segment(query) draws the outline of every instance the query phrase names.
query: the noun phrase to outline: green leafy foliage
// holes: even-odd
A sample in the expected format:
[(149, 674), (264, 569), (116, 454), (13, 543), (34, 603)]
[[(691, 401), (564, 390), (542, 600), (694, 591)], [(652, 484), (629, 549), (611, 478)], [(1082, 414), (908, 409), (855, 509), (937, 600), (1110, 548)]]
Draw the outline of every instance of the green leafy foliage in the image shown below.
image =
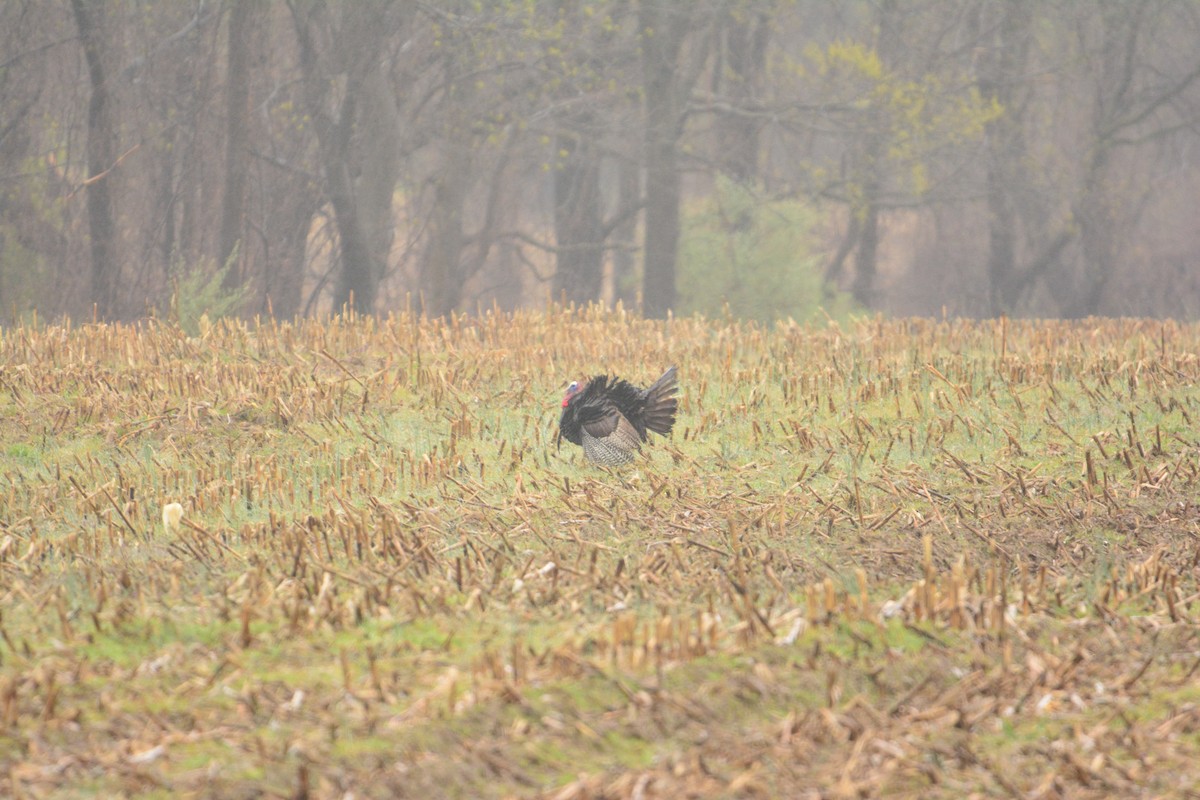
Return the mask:
[(786, 318), (804, 321), (828, 315), (837, 318), (846, 317), (854, 308), (848, 295), (824, 284), (812, 230), (814, 213), (808, 205), (796, 200), (762, 200), (746, 187), (724, 179), (719, 180), (712, 195), (694, 206), (685, 218), (680, 250), (679, 289), (681, 312), (717, 316), (723, 313), (767, 323)]
[[(921, 199), (933, 189), (937, 164), (947, 161), (947, 154), (981, 140), (986, 125), (1000, 117), (1005, 110), (954, 74), (941, 74), (912, 66), (885, 63), (876, 47), (852, 40), (837, 40), (824, 47), (814, 45), (805, 49), (803, 59), (795, 68), (809, 78), (811, 90), (832, 106), (845, 110), (840, 122), (847, 138), (861, 140), (849, 184), (842, 189), (856, 206), (867, 180), (878, 183), (897, 195)], [(829, 180), (834, 171), (830, 165), (810, 164), (812, 180)]]
[(237, 256), (236, 249), (228, 263), (217, 270), (201, 266), (193, 269), (177, 282), (171, 298), (171, 313), (176, 322), (191, 336), (199, 335), (208, 322), (236, 314), (241, 308), (247, 294), (247, 287), (243, 286), (232, 289), (224, 288), (222, 283)]

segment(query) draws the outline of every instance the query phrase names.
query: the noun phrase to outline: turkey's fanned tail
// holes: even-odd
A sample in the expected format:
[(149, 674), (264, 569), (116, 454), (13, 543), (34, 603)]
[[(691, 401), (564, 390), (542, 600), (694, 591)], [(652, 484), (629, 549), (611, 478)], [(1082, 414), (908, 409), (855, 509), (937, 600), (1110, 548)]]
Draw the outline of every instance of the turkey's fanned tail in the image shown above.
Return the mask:
[(663, 435), (669, 434), (674, 425), (678, 402), (675, 396), (677, 389), (677, 367), (671, 366), (657, 381), (646, 390), (646, 399), (642, 414), (642, 422), (647, 429)]

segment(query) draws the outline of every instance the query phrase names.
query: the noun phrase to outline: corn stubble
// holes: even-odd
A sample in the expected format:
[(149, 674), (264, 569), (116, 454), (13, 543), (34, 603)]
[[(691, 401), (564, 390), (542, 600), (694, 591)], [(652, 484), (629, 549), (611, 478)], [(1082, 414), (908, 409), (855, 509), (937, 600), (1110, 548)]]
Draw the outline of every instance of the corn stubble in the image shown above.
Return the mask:
[[(1180, 792), (1200, 782), (1197, 636), (1200, 517), (1194, 501), (1200, 470), (1200, 327), (1138, 320), (1067, 323), (872, 321), (841, 330), (676, 320), (663, 324), (589, 310), (424, 320), (417, 317), (213, 325), (198, 339), (165, 325), (11, 328), (0, 333), (0, 796), (103, 796), (153, 791), (182, 796), (430, 796), (663, 797), (686, 796), (1102, 796)], [(663, 363), (679, 364), (681, 391), (676, 431), (622, 470), (600, 471), (552, 443), (566, 379), (610, 370), (638, 374)]]

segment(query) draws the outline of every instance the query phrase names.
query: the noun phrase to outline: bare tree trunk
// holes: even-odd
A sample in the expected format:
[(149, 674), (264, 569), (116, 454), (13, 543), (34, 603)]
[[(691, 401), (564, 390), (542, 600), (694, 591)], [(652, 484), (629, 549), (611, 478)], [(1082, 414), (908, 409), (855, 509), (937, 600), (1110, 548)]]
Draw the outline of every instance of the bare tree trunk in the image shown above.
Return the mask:
[(1080, 243), (1085, 266), (1082, 277), (1082, 287), (1063, 298), (1063, 315), (1069, 318), (1081, 318), (1098, 314), (1109, 282), (1116, 271), (1118, 254), (1121, 248), (1119, 241), (1121, 228), (1131, 223), (1127, 218), (1122, 219), (1114, 199), (1117, 192), (1110, 183), (1108, 172), (1111, 149), (1101, 146), (1096, 149), (1093, 158), (1089, 160), (1088, 169), (1073, 214), (1079, 225)]
[(100, 318), (112, 318), (118, 315), (119, 263), (116, 256), (116, 234), (114, 202), (109, 171), (115, 168), (117, 155), (117, 134), (103, 53), (103, 37), (105, 5), (89, 3), (84, 0), (72, 0), (72, 8), (82, 43), (91, 86), (91, 95), (89, 103), (87, 149), (88, 165), (87, 198), (91, 256), (90, 295)]
[[(291, 319), (300, 315), (303, 310), (307, 244), (316, 208), (315, 202), (302, 200), (293, 203), (289, 214), (281, 214), (279, 223), (271, 227), (272, 236), (267, 241), (264, 256), (264, 313), (268, 308), (278, 319)], [(291, 182), (282, 182), (285, 186)]]
[(394, 239), (395, 221), (393, 206), (394, 194), (400, 171), (400, 159), (397, 141), (400, 118), (385, 62), (368, 68), (361, 86), (361, 100), (356, 127), (354, 160), (358, 169), (357, 185), (358, 215), (369, 256), (373, 294), (378, 295), (378, 285), (385, 276)]
[(993, 315), (1012, 314), (1024, 289), (1025, 280), (1018, 270), (1017, 255), (1018, 229), (1017, 196), (1023, 183), (1022, 164), (1025, 149), (1022, 133), (1023, 115), (1017, 90), (1021, 83), (1027, 57), (1031, 7), (1023, 0), (1011, 0), (1000, 5), (1002, 15), (993, 44), (984, 49), (979, 60), (979, 90), (984, 99), (994, 99), (1001, 109), (1001, 115), (986, 125), (986, 199), (988, 214), (988, 247), (987, 270), (990, 310)]
[(728, 9), (721, 22), (724, 62), (713, 71), (717, 94), (728, 102), (730, 109), (716, 118), (717, 158), (723, 171), (740, 183), (747, 184), (758, 179), (760, 122), (750, 113), (758, 100), (758, 91), (766, 66), (766, 56), (770, 33), (770, 16), (765, 10), (752, 15)]
[(685, 19), (679, 19), (689, 10), (647, 0), (639, 4), (639, 24), (643, 70), (645, 187), (646, 198), (644, 233), (644, 312), (648, 317), (663, 318), (674, 307), (677, 298), (676, 265), (680, 232), (681, 180), (678, 162), (677, 142), (681, 125), (680, 93), (678, 84), (679, 56), (686, 31)]
[(218, 264), (230, 267), (223, 280), (223, 287), (229, 289), (241, 285), (246, 279), (241, 265), (246, 263), (247, 254), (243, 250), (236, 265), (229, 263), (239, 243), (245, 236), (246, 180), (249, 163), (249, 143), (251, 122), (250, 93), (251, 71), (250, 58), (251, 48), (262, 44), (261, 29), (262, 13), (267, 8), (255, 0), (236, 0), (228, 23), (225, 177), (218, 245)]
[(342, 264), (338, 274), (333, 297), (333, 307), (336, 313), (350, 307), (360, 313), (373, 313), (377, 290), (377, 280), (366, 232), (359, 215), (359, 206), (351, 173), (352, 166), (350, 148), (359, 91), (357, 83), (348, 79), (338, 124), (323, 144), (325, 181), (337, 228)]
[(1098, 85), (1091, 123), (1091, 145), (1089, 149), (1077, 198), (1072, 205), (1073, 216), (1078, 225), (1082, 255), (1082, 285), (1061, 297), (1065, 315), (1074, 318), (1094, 315), (1099, 312), (1108, 285), (1115, 272), (1123, 250), (1123, 232), (1135, 225), (1138, 203), (1132, 202), (1133, 187), (1115, 185), (1110, 173), (1115, 152), (1121, 147), (1123, 117), (1131, 116), (1131, 110), (1146, 101), (1140, 95), (1145, 90), (1138, 86), (1136, 54), (1142, 49), (1147, 15), (1153, 4), (1143, 1), (1138, 3), (1118, 4), (1104, 8), (1099, 17), (1102, 28)]
[[(637, 214), (627, 212), (614, 230), (615, 248), (613, 252), (613, 291), (614, 301), (619, 301), (628, 309), (635, 308), (637, 303), (637, 289), (635, 281), (635, 261), (633, 248), (637, 231)], [(618, 209), (630, 209), (638, 207), (640, 200), (640, 171), (636, 162), (622, 158), (617, 165), (617, 175)]]
[(868, 200), (861, 209), (859, 229), (858, 244), (854, 261), (854, 280), (852, 286), (852, 295), (859, 304), (866, 308), (871, 308), (875, 301), (875, 283), (877, 268), (879, 238), (879, 205), (874, 201), (877, 191), (869, 188), (866, 192)]
[[(291, 6), (300, 48), (300, 62), (304, 77), (306, 101), (319, 144), (326, 193), (334, 211), (341, 261), (333, 295), (333, 308), (338, 311), (351, 305), (359, 313), (374, 313), (389, 237), (384, 252), (377, 252), (371, 245), (378, 242), (379, 219), (390, 220), (392, 192), (396, 172), (394, 156), (374, 164), (362, 157), (364, 153), (378, 153), (394, 144), (394, 131), (379, 123), (370, 132), (373, 142), (364, 142), (364, 120), (387, 120), (387, 114), (378, 115), (371, 106), (380, 102), (379, 88), (370, 74), (383, 68), (380, 62), (388, 5), (373, 3), (352, 3), (338, 7), (341, 25), (329, 21), (329, 52), (323, 60), (317, 50), (312, 31), (313, 18), (328, 9), (322, 6), (300, 8), (298, 4)], [(345, 77), (335, 116), (329, 108), (333, 77), (339, 73)], [(372, 171), (367, 181), (358, 181), (359, 175)], [(369, 193), (359, 189), (364, 183), (370, 186)]]
[(440, 168), (434, 182), (433, 202), (429, 218), (427, 245), (423, 254), (420, 276), (424, 312), (432, 316), (445, 316), (456, 310), (462, 302), (464, 283), (469, 273), (463, 256), (467, 238), (464, 231), (464, 209), (474, 167), (472, 125), (476, 95), (473, 81), (461, 77), (470, 74), (477, 66), (470, 48), (457, 41), (448, 47), (440, 66), (447, 89), (440, 124)]
[[(990, 311), (993, 316), (1013, 313), (1021, 288), (1016, 272), (1017, 218), (1008, 175), (1008, 163), (989, 146), (987, 176), (988, 244), (987, 269)], [(996, 149), (1007, 149), (1001, 144)]]
[(453, 139), (446, 143), (442, 172), (437, 182), (429, 228), (429, 243), (426, 250), (422, 273), (424, 289), (424, 306), (427, 313), (433, 316), (444, 316), (455, 310), (461, 302), (464, 276), (462, 253), (465, 239), (463, 228), (463, 208), (470, 181), (471, 161), (469, 147), (464, 143)]
[[(854, 259), (854, 279), (851, 290), (856, 302), (867, 308), (873, 308), (877, 302), (876, 282), (878, 267), (878, 254), (881, 236), (879, 221), (882, 203), (882, 165), (888, 143), (883, 132), (884, 124), (880, 118), (878, 109), (871, 109), (872, 119), (858, 158), (857, 170), (861, 196), (851, 208), (850, 213), (858, 218), (858, 245)], [(878, 7), (877, 51), (885, 70), (894, 68), (901, 43), (901, 12), (896, 0), (882, 0)]]
[(585, 133), (565, 133), (558, 136), (556, 151), (560, 160), (554, 176), (555, 197), (556, 269), (553, 286), (554, 300), (564, 297), (569, 302), (584, 304), (598, 300), (601, 292), (604, 249), (604, 237), (599, 177), (599, 160), (594, 144), (587, 139)]

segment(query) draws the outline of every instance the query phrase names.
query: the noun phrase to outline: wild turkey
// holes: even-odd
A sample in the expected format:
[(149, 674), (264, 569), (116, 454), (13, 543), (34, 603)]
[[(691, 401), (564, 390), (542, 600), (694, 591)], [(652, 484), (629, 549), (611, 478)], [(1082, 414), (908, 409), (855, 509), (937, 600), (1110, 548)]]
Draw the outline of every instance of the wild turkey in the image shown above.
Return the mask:
[(677, 405), (676, 367), (672, 366), (646, 390), (618, 378), (605, 375), (594, 377), (582, 383), (573, 382), (568, 388), (562, 403), (560, 436), (575, 444), (581, 445), (588, 460), (602, 466), (619, 466), (632, 460), (650, 431), (665, 435), (670, 432), (674, 424)]

